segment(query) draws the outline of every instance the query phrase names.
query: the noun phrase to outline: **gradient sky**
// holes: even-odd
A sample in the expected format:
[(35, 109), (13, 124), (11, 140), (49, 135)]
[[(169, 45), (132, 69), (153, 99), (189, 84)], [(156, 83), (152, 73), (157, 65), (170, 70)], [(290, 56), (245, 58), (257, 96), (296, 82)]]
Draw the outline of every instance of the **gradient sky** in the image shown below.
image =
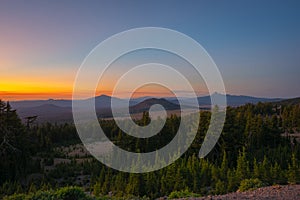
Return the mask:
[[(191, 37), (200, 43), (208, 52), (214, 60), (221, 71), (225, 84), (228, 93), (266, 97), (293, 97), (300, 96), (300, 11), (300, 1), (260, 1), (216, 1), (212, 0), (206, 1), (70, 1), (55, 0), (47, 1), (13, 1), (1, 1), (0, 6), (0, 99), (10, 100), (25, 99), (70, 98), (76, 72), (86, 55), (99, 43), (113, 34), (133, 28), (149, 26), (165, 27), (179, 31)], [(111, 89), (104, 89), (102, 93), (109, 94)]]

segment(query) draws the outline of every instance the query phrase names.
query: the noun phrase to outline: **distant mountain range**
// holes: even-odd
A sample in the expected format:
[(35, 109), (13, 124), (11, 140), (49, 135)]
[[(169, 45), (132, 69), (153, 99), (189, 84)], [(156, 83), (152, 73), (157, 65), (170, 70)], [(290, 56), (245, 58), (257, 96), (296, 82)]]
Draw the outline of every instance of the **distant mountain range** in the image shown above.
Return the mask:
[[(10, 102), (12, 107), (17, 110), (21, 118), (32, 116), (38, 116), (39, 121), (43, 122), (47, 121), (54, 122), (68, 122), (72, 121), (72, 100), (56, 100), (50, 99), (48, 100), (36, 100), (16, 101)], [(137, 98), (129, 99), (129, 109), (130, 113), (137, 113), (145, 111), (148, 111), (151, 106), (155, 104), (159, 104), (163, 106), (166, 110), (179, 110), (180, 108), (179, 103), (177, 99), (173, 97), (160, 98), (148, 97), (141, 97)], [(111, 97), (106, 95), (103, 95), (95, 97), (95, 105), (96, 111), (99, 117), (111, 117), (111, 102), (113, 99), (114, 105), (118, 108), (123, 109), (127, 107), (128, 100), (119, 98)], [(246, 96), (226, 95), (227, 99), (227, 105), (234, 107), (242, 105), (249, 103), (255, 104), (259, 102), (278, 102), (283, 99), (277, 98), (261, 98)], [(199, 106), (193, 102), (191, 98), (181, 98), (182, 109), (190, 108), (209, 109), (211, 104), (210, 96), (197, 97)], [(216, 93), (212, 95), (217, 100), (225, 96), (221, 94)], [(82, 100), (76, 100), (78, 101), (82, 101), (87, 103), (91, 103), (92, 98), (88, 99)]]

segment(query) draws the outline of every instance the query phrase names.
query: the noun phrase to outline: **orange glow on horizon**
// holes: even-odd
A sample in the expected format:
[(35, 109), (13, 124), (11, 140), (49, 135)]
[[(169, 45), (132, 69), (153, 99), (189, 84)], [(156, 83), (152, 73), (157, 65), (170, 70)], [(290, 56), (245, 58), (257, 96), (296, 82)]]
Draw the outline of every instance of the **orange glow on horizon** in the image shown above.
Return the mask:
[[(8, 101), (29, 100), (35, 100), (58, 99), (72, 99), (72, 90), (73, 90), (72, 86), (58, 87), (51, 87), (48, 85), (40, 85), (39, 87), (32, 85), (7, 84), (0, 83), (0, 98), (2, 100)], [(122, 98), (136, 98), (146, 96), (162, 97), (166, 97), (175, 96), (172, 92), (162, 87), (152, 86), (145, 86), (138, 89), (132, 93), (131, 91), (126, 92), (126, 91), (116, 94), (115, 93), (115, 97)], [(105, 95), (112, 96), (112, 90), (103, 90), (96, 92), (95, 96)], [(87, 98), (84, 92), (82, 94), (82, 98)], [(1, 91), (4, 87), (6, 91)]]
[(71, 96), (71, 87), (65, 84), (43, 83), (39, 81), (26, 82), (21, 80), (12, 82), (10, 81), (5, 81), (1, 80), (0, 83), (0, 99), (5, 100), (24, 100), (39, 99), (60, 98), (70, 98)]
[[(6, 101), (31, 100), (63, 99), (72, 99), (73, 85), (73, 81), (71, 78), (67, 77), (64, 79), (58, 75), (54, 78), (53, 76), (44, 78), (40, 77), (28, 78), (6, 77), (0, 79), (0, 99)], [(114, 94), (114, 97), (123, 98), (135, 98), (147, 96), (158, 97), (174, 97), (174, 93), (168, 89), (162, 86), (155, 84), (145, 85), (132, 92), (125, 85), (119, 92)], [(100, 86), (96, 90), (95, 96), (105, 95), (112, 96), (114, 87), (114, 82), (108, 79)], [(84, 91), (84, 85), (82, 91), (78, 98), (83, 99), (93, 97), (91, 96), (87, 96), (88, 92)]]
[[(57, 99), (72, 99), (72, 91), (51, 92), (22, 92), (0, 91), (0, 99), (5, 101), (9, 101), (30, 100), (38, 100)], [(138, 92), (134, 92), (134, 93), (131, 97), (131, 98), (136, 98), (145, 96), (164, 97), (168, 97), (175, 96), (169, 93), (145, 91), (140, 91)], [(98, 92), (97, 91), (96, 96), (105, 95), (111, 96), (113, 92), (109, 91), (105, 91), (107, 92)], [(115, 97), (124, 98), (128, 98), (130, 97), (125, 94), (120, 94)], [(83, 95), (82, 94), (83, 98), (85, 97), (84, 93)]]
[(0, 90), (0, 99), (2, 100), (9, 101), (28, 100), (37, 100), (56, 99), (70, 99), (72, 95), (71, 94), (70, 92), (61, 92), (57, 93), (45, 92), (1, 92)]

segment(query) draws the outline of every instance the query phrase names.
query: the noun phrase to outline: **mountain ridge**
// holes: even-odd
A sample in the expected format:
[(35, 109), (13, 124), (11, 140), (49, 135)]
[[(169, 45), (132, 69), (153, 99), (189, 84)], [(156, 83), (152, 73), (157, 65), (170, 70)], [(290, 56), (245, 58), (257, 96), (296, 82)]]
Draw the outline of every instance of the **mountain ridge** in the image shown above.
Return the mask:
[[(111, 102), (113, 99), (115, 107), (122, 109), (126, 108), (128, 104), (128, 100), (130, 105), (129, 109), (131, 113), (136, 113), (146, 111), (148, 111), (151, 105), (157, 104), (161, 104), (167, 110), (180, 110), (179, 101), (174, 97), (157, 98), (151, 97), (142, 97), (130, 99), (123, 99), (109, 96), (107, 95), (101, 95), (94, 98), (90, 98), (76, 101), (81, 101), (84, 103), (92, 103), (91, 101), (95, 100), (95, 108), (97, 113), (101, 113), (97, 116), (102, 117), (111, 117)], [(58, 100), (51, 99), (47, 100), (37, 100), (15, 101), (10, 102), (11, 106), (15, 109), (19, 111), (20, 117), (24, 118), (25, 117), (36, 115), (43, 119), (51, 118), (51, 120), (58, 120), (62, 118), (65, 120), (71, 119), (69, 120), (72, 121), (72, 100), (68, 100), (60, 99)], [(234, 95), (226, 94), (227, 101), (227, 105), (234, 107), (243, 105), (247, 103), (251, 103), (255, 104), (259, 102), (274, 102), (286, 101), (285, 99), (275, 98), (265, 98), (255, 97), (243, 95)], [(211, 105), (211, 101), (210, 96), (202, 96), (197, 98), (199, 106), (194, 104), (191, 98), (180, 98), (182, 108), (192, 108), (209, 109)], [(217, 100), (224, 97), (224, 94), (213, 93), (214, 96)], [(60, 116), (55, 119), (55, 115)]]

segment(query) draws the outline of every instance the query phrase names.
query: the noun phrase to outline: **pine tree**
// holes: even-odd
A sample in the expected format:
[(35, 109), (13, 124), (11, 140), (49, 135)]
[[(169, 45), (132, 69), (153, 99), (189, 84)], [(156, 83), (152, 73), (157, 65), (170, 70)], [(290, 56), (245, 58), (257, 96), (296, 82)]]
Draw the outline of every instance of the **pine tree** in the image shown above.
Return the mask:
[(233, 170), (229, 169), (227, 173), (227, 181), (228, 179), (227, 191), (234, 191), (238, 188), (239, 184), (239, 181), (237, 177), (236, 178), (236, 174), (235, 170)]
[(224, 151), (221, 165), (220, 172), (220, 177), (222, 181), (226, 181), (227, 177), (228, 166), (228, 162), (226, 152)]
[(282, 114), (282, 125), (285, 131), (288, 131), (291, 127), (291, 121), (292, 121), (290, 113), (290, 108), (288, 107), (284, 107)]
[(147, 195), (148, 196), (152, 199), (158, 195), (160, 186), (159, 180), (154, 172), (150, 172), (152, 173), (147, 173), (145, 181), (145, 192)]
[(131, 173), (129, 177), (129, 181), (126, 188), (126, 192), (127, 194), (131, 194), (137, 196), (143, 196), (144, 194), (144, 182), (142, 174), (135, 174)]
[(174, 185), (172, 189), (174, 191), (179, 191), (184, 189), (188, 187), (187, 186), (186, 179), (188, 179), (188, 177), (184, 176), (184, 168), (178, 168), (176, 173), (175, 176), (174, 180)]
[(264, 156), (264, 159), (262, 163), (259, 168), (261, 180), (266, 183), (269, 183), (269, 185), (271, 181), (270, 178), (270, 167), (269, 162), (266, 156)]
[(101, 188), (101, 193), (107, 195), (110, 190), (110, 184), (111, 180), (110, 182), (111, 174), (109, 173), (108, 172), (105, 176), (105, 178)]
[(273, 184), (283, 184), (285, 181), (283, 175), (282, 170), (280, 166), (276, 161), (275, 164), (271, 166), (270, 171), (271, 176)]
[(101, 192), (101, 187), (100, 189), (101, 186), (99, 182), (97, 182), (93, 187), (93, 194), (97, 197), (99, 197)]
[(0, 184), (7, 180), (17, 180), (24, 176), (26, 172), (27, 163), (29, 159), (28, 140), (26, 130), (16, 112), (17, 111), (12, 109), (9, 103), (5, 103), (0, 100), (0, 154), (1, 158), (0, 167)]
[(300, 174), (299, 165), (296, 158), (295, 154), (293, 152), (291, 160), (291, 164), (289, 164), (288, 169), (288, 182), (291, 184), (295, 184), (300, 182)]
[(215, 194), (225, 194), (227, 192), (226, 183), (224, 181), (218, 180), (216, 183), (215, 190)]
[(257, 178), (260, 179), (261, 177), (259, 166), (257, 162), (256, 158), (254, 158), (253, 167), (253, 178)]
[(242, 152), (239, 152), (239, 157), (238, 155), (237, 163), (236, 176), (239, 181), (240, 181), (249, 177), (250, 170), (249, 167), (249, 162), (247, 161), (245, 149), (244, 147)]

